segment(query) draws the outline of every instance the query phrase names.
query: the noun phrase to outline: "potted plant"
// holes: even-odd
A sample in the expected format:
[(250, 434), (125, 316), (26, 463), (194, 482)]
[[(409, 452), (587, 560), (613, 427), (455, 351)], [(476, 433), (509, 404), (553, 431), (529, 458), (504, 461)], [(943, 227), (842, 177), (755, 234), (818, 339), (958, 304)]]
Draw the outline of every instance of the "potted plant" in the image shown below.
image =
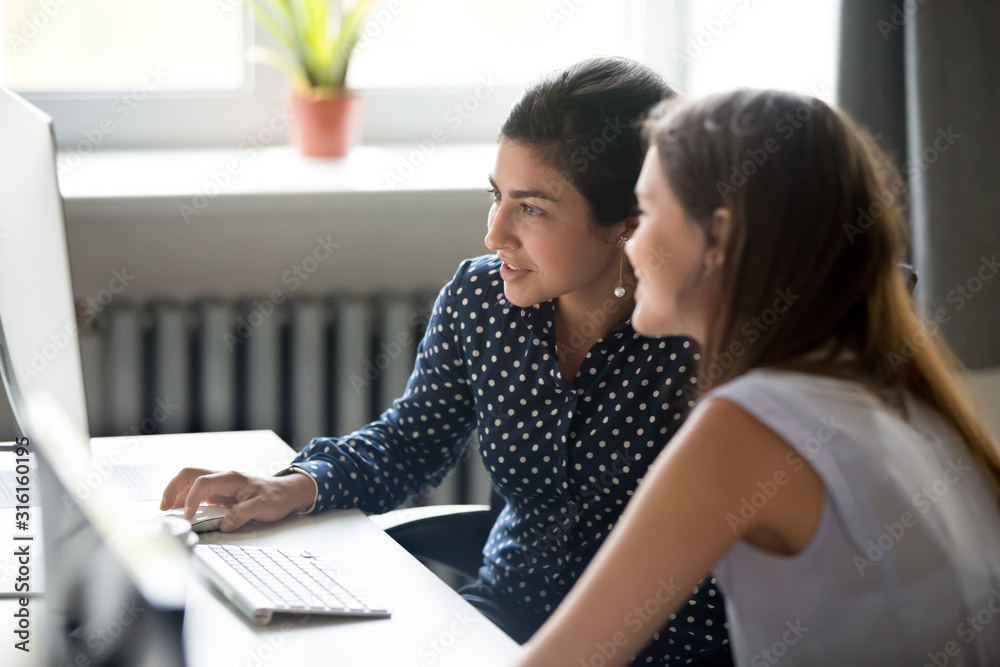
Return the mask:
[(376, 0), (356, 0), (349, 4), (341, 0), (254, 0), (255, 19), (275, 40), (278, 49), (257, 45), (248, 52), (250, 59), (278, 68), (292, 78), (290, 141), (298, 146), (302, 155), (313, 157), (342, 157), (360, 140), (361, 99), (346, 88), (346, 78), (351, 56), (359, 39), (362, 23)]

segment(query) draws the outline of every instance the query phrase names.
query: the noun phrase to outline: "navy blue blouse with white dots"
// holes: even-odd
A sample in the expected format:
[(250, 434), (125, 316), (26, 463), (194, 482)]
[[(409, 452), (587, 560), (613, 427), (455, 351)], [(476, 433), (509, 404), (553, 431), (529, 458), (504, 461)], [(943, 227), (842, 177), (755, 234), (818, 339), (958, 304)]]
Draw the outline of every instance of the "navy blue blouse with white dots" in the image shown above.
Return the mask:
[[(389, 511), (430, 483), (436, 485), (458, 461), (475, 427), (481, 454), (495, 489), (507, 502), (485, 546), (480, 581), (514, 609), (541, 624), (569, 590), (615, 524), (646, 469), (675, 431), (691, 406), (698, 357), (694, 344), (682, 337), (655, 339), (639, 336), (627, 322), (609, 332), (591, 348), (572, 384), (563, 378), (555, 357), (554, 308), (552, 301), (521, 309), (505, 300), (495, 254), (463, 262), (452, 280), (439, 294), (404, 395), (376, 421), (342, 438), (314, 438), (292, 463), (315, 478), (319, 492), (314, 509), (356, 507), (373, 514)], [(727, 641), (723, 604), (712, 580), (704, 582), (636, 662), (643, 664), (680, 664)], [(625, 626), (637, 633), (648, 611), (639, 608)]]

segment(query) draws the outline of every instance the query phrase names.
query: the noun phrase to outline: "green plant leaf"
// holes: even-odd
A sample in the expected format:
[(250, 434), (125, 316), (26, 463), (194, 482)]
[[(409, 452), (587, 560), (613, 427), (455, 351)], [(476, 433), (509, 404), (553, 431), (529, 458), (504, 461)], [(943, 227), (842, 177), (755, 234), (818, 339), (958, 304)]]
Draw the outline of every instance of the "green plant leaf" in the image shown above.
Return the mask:
[(311, 0), (285, 0), (290, 9), (295, 47), (295, 57), (301, 64), (306, 74), (306, 80), (310, 86), (317, 86), (318, 69), (315, 57), (311, 49), (310, 33), (311, 29), (310, 17), (307, 4)]
[[(358, 41), (363, 22), (377, 0), (357, 0), (348, 12), (343, 12), (343, 0), (253, 0), (256, 6), (255, 18), (288, 53), (282, 54), (266, 48), (259, 52), (252, 48), (248, 54), (256, 60), (289, 72), (294, 68), (297, 75), (311, 87), (343, 91), (346, 86), (346, 76), (352, 52)], [(336, 2), (336, 11), (331, 11), (330, 2)]]
[(337, 39), (336, 56), (331, 64), (331, 77), (334, 82), (334, 87), (342, 90), (346, 88), (346, 78), (351, 56), (360, 36), (360, 31), (367, 15), (375, 4), (375, 0), (358, 0), (355, 5), (342, 22)]
[(306, 37), (311, 52), (319, 67), (324, 68), (323, 51), (326, 40), (328, 16), (326, 0), (304, 0), (305, 10), (308, 22)]
[(294, 53), (294, 38), (289, 8), (283, 3), (272, 0), (256, 0), (251, 4), (246, 5), (253, 8), (254, 18), (275, 40), (279, 45)]

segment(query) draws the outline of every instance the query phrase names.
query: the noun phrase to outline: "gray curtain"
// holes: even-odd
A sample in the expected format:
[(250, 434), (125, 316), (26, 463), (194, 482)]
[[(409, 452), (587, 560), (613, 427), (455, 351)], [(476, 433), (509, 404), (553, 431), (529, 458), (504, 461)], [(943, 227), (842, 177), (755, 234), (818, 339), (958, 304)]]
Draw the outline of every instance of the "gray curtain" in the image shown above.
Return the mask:
[(996, 0), (842, 0), (839, 104), (863, 125), (892, 153), (911, 188), (912, 258), (920, 276), (916, 296), (926, 315), (936, 317), (946, 338), (966, 366), (974, 369), (1000, 365), (1000, 226), (1000, 2)]

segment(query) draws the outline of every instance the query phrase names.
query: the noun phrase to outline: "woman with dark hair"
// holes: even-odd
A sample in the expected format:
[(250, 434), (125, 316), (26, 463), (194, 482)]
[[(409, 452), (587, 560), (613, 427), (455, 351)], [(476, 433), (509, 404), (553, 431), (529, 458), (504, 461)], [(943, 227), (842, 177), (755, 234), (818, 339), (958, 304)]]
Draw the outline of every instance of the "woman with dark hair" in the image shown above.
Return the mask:
[[(485, 547), (478, 581), (460, 592), (477, 608), (519, 642), (527, 640), (565, 596), (609, 532), (649, 465), (680, 424), (689, 409), (697, 356), (693, 342), (682, 337), (645, 338), (630, 325), (634, 285), (623, 249), (637, 222), (634, 189), (645, 151), (637, 122), (655, 104), (674, 95), (664, 80), (643, 65), (615, 57), (583, 61), (543, 79), (524, 92), (501, 129), (495, 166), (491, 174), (486, 246), (495, 254), (464, 261), (438, 298), (405, 393), (380, 419), (343, 438), (315, 438), (280, 476), (266, 479), (195, 469), (183, 470), (166, 488), (161, 508), (187, 507), (189, 516), (202, 501), (230, 507), (221, 529), (232, 532), (249, 520), (274, 521), (293, 512), (355, 507), (371, 513), (385, 512), (440, 481), (458, 461), (473, 430), (495, 490), (506, 501)], [(723, 605), (711, 580), (667, 592), (688, 601), (685, 613), (663, 621), (642, 656), (643, 664), (682, 664), (704, 654), (728, 663), (727, 653), (715, 651), (727, 641)]]
[[(636, 633), (622, 627), (622, 618), (666, 580), (686, 589), (712, 568), (725, 595), (737, 665), (1000, 665), (1000, 597), (1000, 454), (955, 383), (953, 360), (942, 341), (930, 336), (916, 315), (898, 266), (904, 251), (907, 221), (892, 193), (902, 194), (901, 180), (873, 143), (846, 115), (813, 98), (777, 92), (737, 91), (689, 104), (660, 106), (649, 125), (652, 141), (636, 190), (643, 214), (626, 250), (639, 277), (633, 323), (643, 335), (686, 334), (703, 343), (697, 407), (657, 461), (592, 564), (552, 617), (529, 642), (523, 666), (622, 665), (684, 601), (675, 598)], [(659, 267), (654, 258), (665, 251), (677, 260)]]

